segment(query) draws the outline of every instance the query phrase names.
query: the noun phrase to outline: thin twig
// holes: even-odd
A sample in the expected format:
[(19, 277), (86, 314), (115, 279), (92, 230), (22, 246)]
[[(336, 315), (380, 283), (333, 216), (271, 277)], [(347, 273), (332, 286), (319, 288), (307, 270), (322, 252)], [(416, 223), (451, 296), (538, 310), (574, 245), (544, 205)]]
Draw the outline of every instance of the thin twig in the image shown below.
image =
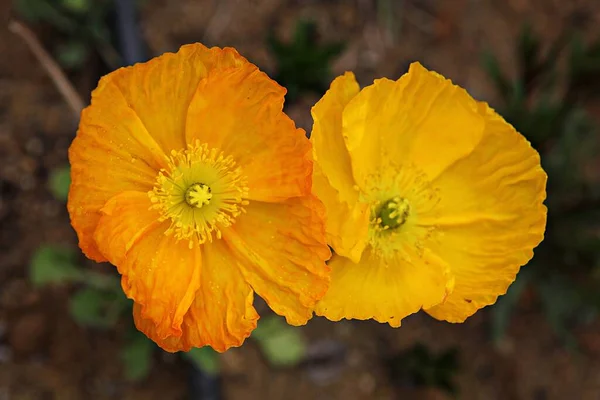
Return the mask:
[(11, 20), (8, 26), (9, 30), (23, 39), (31, 51), (46, 71), (61, 94), (72, 110), (75, 116), (78, 120), (81, 112), (85, 106), (83, 101), (58, 64), (44, 48), (31, 30), (19, 21)]

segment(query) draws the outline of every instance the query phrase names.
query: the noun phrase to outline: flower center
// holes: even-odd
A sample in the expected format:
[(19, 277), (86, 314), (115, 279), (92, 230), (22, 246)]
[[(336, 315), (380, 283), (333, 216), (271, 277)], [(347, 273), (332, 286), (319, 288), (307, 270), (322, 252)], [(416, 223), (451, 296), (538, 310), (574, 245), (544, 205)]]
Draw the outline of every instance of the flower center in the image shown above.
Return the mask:
[(212, 241), (214, 235), (217, 239), (221, 239), (221, 229), (230, 226), (235, 222), (235, 218), (245, 211), (243, 207), (248, 204), (247, 198), (248, 194), (247, 179), (231, 156), (226, 156), (217, 149), (209, 149), (207, 144), (202, 144), (198, 141), (186, 149), (171, 152), (167, 168), (160, 171), (153, 190), (148, 193), (154, 209), (159, 211), (161, 221), (170, 220), (171, 224), (164, 234), (174, 235), (177, 240), (189, 240), (190, 249), (196, 237), (200, 244)]
[(186, 191), (185, 196), (185, 200), (188, 205), (192, 207), (201, 208), (205, 205), (209, 204), (212, 197), (212, 192), (211, 188), (207, 185), (202, 183), (195, 183), (190, 186)]
[(410, 207), (408, 201), (404, 198), (394, 197), (383, 204), (379, 210), (377, 217), (377, 223), (382, 230), (393, 229), (397, 228), (404, 224), (410, 212)]

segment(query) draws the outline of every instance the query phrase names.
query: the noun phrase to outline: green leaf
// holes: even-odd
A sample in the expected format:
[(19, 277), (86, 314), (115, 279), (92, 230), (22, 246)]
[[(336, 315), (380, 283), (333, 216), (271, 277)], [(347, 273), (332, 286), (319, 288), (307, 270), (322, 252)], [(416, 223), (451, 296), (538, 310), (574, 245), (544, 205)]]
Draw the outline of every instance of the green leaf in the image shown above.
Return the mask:
[(107, 292), (90, 287), (87, 287), (80, 290), (71, 297), (70, 304), (70, 313), (74, 320), (81, 325), (101, 328), (105, 328), (114, 326), (120, 316), (127, 307), (128, 303), (124, 301), (125, 297), (122, 293)]
[(71, 249), (62, 247), (47, 245), (43, 245), (36, 250), (31, 260), (29, 273), (31, 282), (38, 287), (51, 284), (61, 284), (78, 281), (82, 278), (82, 272), (75, 264), (75, 259), (76, 253)]
[(77, 26), (76, 22), (66, 15), (63, 12), (46, 0), (14, 0), (15, 11), (24, 19), (31, 22), (46, 22), (52, 25), (58, 29), (65, 32), (73, 32), (76, 30)]
[(219, 353), (218, 353), (208, 346), (200, 348), (193, 348), (188, 352), (182, 353), (183, 357), (193, 364), (199, 369), (209, 375), (218, 375), (220, 371)]
[(503, 101), (507, 102), (512, 92), (511, 84), (504, 74), (501, 69), (497, 58), (494, 54), (489, 51), (485, 51), (482, 56), (482, 63), (484, 68), (494, 84)]
[(545, 74), (540, 85), (542, 89), (548, 91), (554, 88), (557, 82), (556, 83), (558, 72), (556, 66), (557, 65), (556, 61), (560, 56), (571, 39), (572, 35), (570, 31), (564, 30), (559, 36), (551, 45), (549, 49), (544, 56), (538, 63), (536, 69), (539, 74)]
[(92, 4), (91, 0), (62, 0), (61, 2), (62, 6), (72, 12), (81, 14), (86, 12), (90, 10)]
[(600, 72), (600, 38), (590, 45), (586, 45), (586, 42), (581, 34), (575, 34), (572, 39), (570, 45), (569, 72), (569, 85), (567, 94), (580, 99), (588, 97), (597, 99), (599, 88), (597, 77)]
[(130, 340), (122, 347), (121, 356), (124, 370), (124, 374), (127, 380), (134, 381), (138, 381), (144, 379), (150, 372), (152, 364), (152, 354), (155, 347), (152, 341), (143, 334), (136, 330), (133, 330)]
[(272, 31), (267, 38), (267, 44), (277, 63), (277, 72), (275, 79), (288, 89), (287, 100), (292, 101), (303, 92), (313, 92), (320, 94), (325, 92), (331, 79), (330, 62), (340, 54), (344, 47), (343, 43), (326, 44), (319, 44), (318, 39), (317, 25), (311, 21), (300, 20), (296, 25), (292, 41), (288, 43), (283, 43), (276, 38)]
[[(57, 47), (56, 51), (57, 61), (64, 67), (68, 69), (77, 69), (82, 67), (88, 59), (89, 53), (89, 48), (86, 43), (78, 40), (73, 40)], [(68, 192), (68, 185), (67, 190)]]
[(563, 105), (554, 101), (548, 97), (544, 97), (539, 100), (537, 104), (531, 108), (527, 114), (526, 122), (526, 126), (523, 127), (523, 131), (528, 133), (527, 138), (533, 143), (538, 144), (543, 143), (547, 140), (554, 138), (560, 134), (560, 129), (563, 123)]
[[(114, 275), (96, 272), (94, 271), (86, 271), (84, 278), (85, 283), (93, 288), (111, 291), (118, 294), (122, 294), (122, 289), (119, 277)], [(129, 301), (124, 297), (122, 297), (123, 301)]]
[(304, 357), (306, 353), (306, 343), (300, 331), (296, 328), (287, 325), (281, 317), (273, 316), (269, 316), (261, 319), (253, 333), (252, 336), (257, 342), (263, 353), (271, 365), (278, 366), (292, 366), (298, 364)]
[(66, 201), (68, 196), (69, 189), (71, 181), (70, 176), (70, 166), (65, 167), (57, 168), (51, 171), (49, 178), (48, 185), (49, 189), (55, 198), (62, 201)]
[(520, 35), (517, 46), (518, 46), (518, 53), (520, 60), (520, 64), (522, 76), (521, 77), (526, 87), (529, 87), (539, 72), (538, 67), (538, 63), (540, 47), (540, 42), (538, 37), (534, 33), (530, 24), (526, 24), (523, 28)]
[(317, 25), (312, 21), (301, 20), (297, 23), (296, 27), (293, 40), (293, 44), (296, 48), (301, 49), (306, 49), (315, 44), (317, 39)]

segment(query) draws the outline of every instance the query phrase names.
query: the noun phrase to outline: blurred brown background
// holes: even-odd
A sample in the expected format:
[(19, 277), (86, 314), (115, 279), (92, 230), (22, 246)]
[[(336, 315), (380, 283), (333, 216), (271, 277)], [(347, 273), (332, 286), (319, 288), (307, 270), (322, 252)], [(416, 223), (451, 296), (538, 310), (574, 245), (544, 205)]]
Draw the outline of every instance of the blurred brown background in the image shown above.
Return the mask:
[[(70, 227), (63, 194), (68, 146), (73, 138), (78, 121), (41, 64), (20, 37), (0, 27), (0, 400), (35, 399), (392, 399), (548, 399), (600, 399), (600, 323), (596, 317), (595, 298), (584, 297), (571, 305), (562, 292), (581, 294), (586, 289), (599, 294), (597, 259), (563, 239), (550, 242), (545, 260), (556, 260), (557, 282), (569, 277), (568, 287), (554, 290), (527, 282), (502, 308), (489, 307), (459, 326), (438, 322), (421, 313), (407, 318), (399, 330), (373, 322), (344, 321), (336, 324), (317, 317), (290, 333), (292, 343), (301, 342), (300, 349), (284, 367), (272, 359), (263, 339), (249, 339), (244, 346), (217, 356), (207, 353), (194, 360), (169, 354), (143, 344), (131, 348), (131, 319), (127, 311), (108, 321), (88, 320), (80, 314), (99, 312), (87, 303), (74, 312), (72, 297), (86, 287), (97, 287), (68, 268), (61, 279), (32, 277), (32, 267), (63, 264), (113, 278), (112, 266), (86, 262), (77, 251), (75, 234)], [(397, 79), (415, 59), (464, 87), (476, 98), (509, 110), (488, 65), (482, 64), (483, 55), (493, 53), (508, 80), (520, 79), (519, 46), (525, 24), (529, 24), (545, 53), (565, 31), (578, 34), (582, 43), (592, 43), (600, 33), (600, 5), (597, 1), (521, 0), (376, 0), (148, 0), (135, 2), (141, 42), (140, 57), (147, 59), (196, 40), (210, 46), (231, 46), (290, 89), (286, 110), (299, 126), (311, 130), (310, 107), (321, 95), (332, 77), (353, 70), (362, 86), (381, 76)], [(28, 25), (60, 65), (86, 104), (100, 76), (127, 62), (123, 41), (118, 12), (111, 1), (57, 0), (1, 1), (1, 21), (18, 20)], [(586, 190), (556, 184), (556, 208), (565, 204), (591, 213), (576, 216), (586, 221), (597, 221), (597, 207), (598, 161), (597, 152), (575, 169), (558, 166), (560, 170), (576, 171)], [(543, 139), (538, 150), (552, 149), (549, 161), (569, 145), (580, 159), (579, 147), (590, 147), (569, 133)], [(574, 96), (591, 123), (598, 124), (598, 102), (591, 96)], [(597, 253), (600, 249), (597, 225), (574, 226), (574, 232), (590, 232)], [(560, 220), (548, 228), (565, 233)], [(528, 106), (540, 96), (535, 93), (522, 102)], [(280, 48), (302, 55), (300, 63)], [(585, 318), (569, 319), (585, 307)], [(329, 56), (315, 54), (314, 49), (329, 49)], [(315, 76), (300, 77), (300, 71), (314, 71)], [(554, 59), (560, 69), (566, 55)], [(558, 84), (559, 102), (566, 88)], [(585, 137), (598, 137), (591, 127)], [(600, 67), (600, 45), (596, 62)], [(544, 120), (554, 121), (552, 112)]]

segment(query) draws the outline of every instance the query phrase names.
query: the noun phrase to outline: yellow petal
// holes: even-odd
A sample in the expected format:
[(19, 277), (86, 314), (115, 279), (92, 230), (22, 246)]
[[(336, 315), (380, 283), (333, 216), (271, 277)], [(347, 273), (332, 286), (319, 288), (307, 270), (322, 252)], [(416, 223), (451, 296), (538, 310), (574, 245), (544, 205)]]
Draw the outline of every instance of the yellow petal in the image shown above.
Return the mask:
[(350, 258), (353, 262), (358, 262), (368, 242), (368, 233), (370, 217), (370, 208), (368, 203), (354, 202), (351, 207), (347, 202), (341, 200), (339, 192), (334, 189), (322, 172), (319, 164), (315, 164), (313, 176), (313, 193), (324, 203), (326, 210), (326, 228), (327, 242), (335, 250), (336, 254)]
[(486, 120), (485, 132), (482, 141), (469, 156), (458, 161), (431, 183), (439, 189), (440, 202), (436, 216), (419, 219), (423, 225), (434, 226), (441, 232), (438, 243), (432, 249), (449, 264), (456, 278), (456, 288), (444, 304), (432, 308), (426, 311), (436, 318), (453, 322), (461, 322), (484, 306), (494, 303), (499, 295), (504, 294), (522, 265), (526, 264), (533, 256), (533, 249), (542, 241), (546, 222), (545, 189), (547, 176), (541, 168), (539, 155), (519, 133), (484, 103), (479, 107)]
[(349, 102), (343, 113), (343, 132), (351, 159), (354, 177), (359, 187), (366, 187), (372, 180), (377, 180), (386, 163), (391, 160), (408, 165), (415, 164), (426, 174), (429, 179), (433, 179), (458, 160), (470, 154), (481, 139), (484, 123), (483, 118), (478, 114), (476, 102), (468, 95), (466, 91), (435, 73), (427, 70), (417, 63), (412, 63), (408, 73), (395, 82), (387, 79), (376, 80), (374, 84), (365, 88)]
[(160, 224), (158, 212), (150, 209), (151, 203), (146, 192), (123, 192), (108, 201), (101, 211), (103, 215), (99, 221), (94, 237), (100, 251), (107, 260), (116, 265), (122, 276), (122, 286), (128, 296), (143, 306), (142, 315), (157, 324), (157, 335), (161, 338), (181, 335), (181, 325), (200, 285), (201, 256), (200, 248), (197, 244), (190, 249), (187, 241), (176, 241), (173, 237), (163, 234), (169, 225), (168, 221)]
[(311, 147), (303, 129), (297, 129), (292, 121), (282, 110), (286, 90), (253, 65), (247, 62), (238, 67), (214, 72), (201, 82), (191, 102), (187, 117), (186, 134), (188, 143), (200, 142), (216, 148), (233, 157), (242, 170), (243, 174), (248, 177), (249, 199), (264, 201), (277, 201), (310, 193), (312, 168)]
[(324, 263), (331, 255), (325, 241), (323, 206), (317, 199), (311, 196), (298, 198), (293, 198), (278, 204), (271, 204), (252, 202), (247, 206), (247, 214), (241, 215), (231, 228), (223, 232), (223, 237), (237, 257), (240, 270), (257, 294), (261, 296), (277, 314), (285, 316), (288, 323), (294, 325), (301, 325), (311, 318), (315, 303), (324, 295), (329, 283), (329, 269)]
[(361, 91), (352, 72), (346, 72), (345, 74), (336, 78), (332, 83), (330, 88), (322, 98), (315, 105), (311, 111), (314, 122), (311, 137), (311, 141), (314, 147), (313, 152), (315, 161), (320, 165), (324, 175), (335, 190), (339, 193), (341, 200), (347, 202), (353, 207), (357, 197), (350, 159), (344, 140), (342, 129), (342, 114), (345, 106)]
[(193, 347), (200, 347), (208, 345), (221, 352), (231, 347), (240, 346), (255, 328), (259, 317), (253, 306), (253, 292), (240, 273), (230, 252), (223, 241), (217, 241), (203, 246), (203, 269), (201, 277), (201, 285), (192, 304), (183, 320), (181, 336), (171, 336), (164, 338), (158, 332), (156, 323), (144, 317), (138, 304), (134, 305), (134, 318), (137, 328), (147, 335), (166, 351), (187, 351)]
[(358, 264), (344, 257), (334, 255), (329, 263), (331, 270), (331, 285), (325, 297), (317, 303), (315, 313), (337, 322), (343, 318), (365, 320), (371, 318), (398, 328), (403, 318), (424, 308), (440, 303), (452, 289), (453, 282), (446, 264), (427, 250), (419, 255), (414, 248), (407, 246), (404, 258), (397, 253), (388, 259), (378, 256), (369, 246)]
[(229, 68), (243, 64), (248, 62), (233, 49), (208, 48), (201, 44), (197, 43), (181, 47), (177, 53), (166, 53), (145, 63), (140, 63), (130, 67), (122, 68), (103, 78), (115, 84), (121, 91), (129, 106), (138, 116), (148, 131), (167, 155), (172, 150), (180, 150), (186, 147), (185, 135), (186, 119), (189, 105), (201, 80), (206, 78), (208, 74), (216, 70)]

